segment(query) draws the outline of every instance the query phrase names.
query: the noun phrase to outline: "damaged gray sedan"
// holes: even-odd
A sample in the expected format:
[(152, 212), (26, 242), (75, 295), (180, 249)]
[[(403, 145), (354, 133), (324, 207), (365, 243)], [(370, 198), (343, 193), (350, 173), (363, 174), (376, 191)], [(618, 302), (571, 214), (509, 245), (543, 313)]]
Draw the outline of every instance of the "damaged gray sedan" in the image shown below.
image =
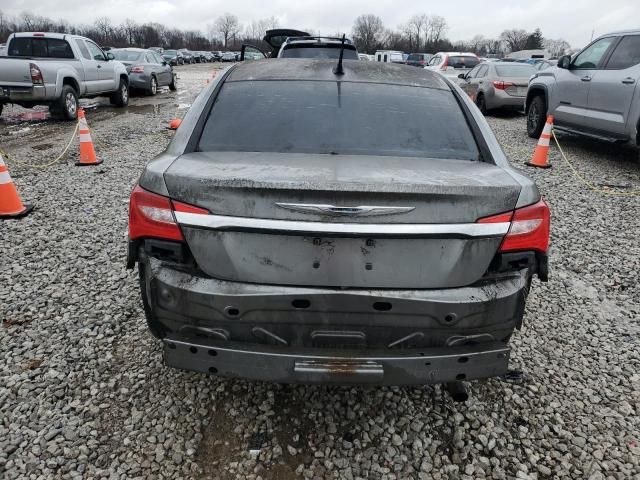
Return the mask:
[(404, 66), (345, 60), (343, 72), (336, 73), (334, 60), (280, 59), (240, 63), (224, 71), (195, 101), (166, 151), (148, 164), (130, 198), (129, 268), (138, 263), (143, 304), (151, 332), (164, 342), (164, 359), (168, 366), (214, 374), (279, 382), (399, 385), (445, 383), (460, 394), (460, 382), (506, 374), (510, 351), (508, 343), (513, 331), (521, 326), (526, 299), (534, 274), (546, 281), (550, 214), (533, 181), (511, 168), (484, 118), (465, 94), (442, 75)]

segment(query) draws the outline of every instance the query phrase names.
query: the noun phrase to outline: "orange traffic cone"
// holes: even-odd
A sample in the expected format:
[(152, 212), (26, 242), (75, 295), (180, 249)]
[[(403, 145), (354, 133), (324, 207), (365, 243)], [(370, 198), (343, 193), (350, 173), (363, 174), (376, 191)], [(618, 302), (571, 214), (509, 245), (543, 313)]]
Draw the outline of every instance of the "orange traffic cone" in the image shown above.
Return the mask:
[(548, 115), (544, 128), (533, 155), (531, 161), (525, 163), (526, 165), (541, 168), (549, 168), (552, 166), (548, 162), (548, 155), (553, 124), (553, 115)]
[(79, 131), (80, 152), (80, 156), (79, 160), (76, 164), (77, 166), (98, 165), (104, 161), (97, 159), (94, 147), (85, 116), (84, 110), (81, 107), (78, 111)]
[(0, 155), (0, 218), (18, 218), (27, 215), (34, 207), (22, 203), (14, 183), (10, 176), (2, 155)]

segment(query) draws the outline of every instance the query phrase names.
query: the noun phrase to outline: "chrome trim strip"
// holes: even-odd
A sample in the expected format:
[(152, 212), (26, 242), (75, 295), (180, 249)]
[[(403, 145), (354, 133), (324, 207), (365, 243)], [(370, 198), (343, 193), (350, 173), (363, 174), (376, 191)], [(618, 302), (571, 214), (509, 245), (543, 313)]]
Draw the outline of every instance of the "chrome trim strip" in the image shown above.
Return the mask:
[(318, 215), (339, 216), (353, 217), (354, 216), (375, 216), (397, 214), (410, 212), (416, 209), (413, 207), (398, 207), (376, 206), (370, 206), (366, 205), (349, 207), (350, 206), (338, 206), (326, 204), (302, 204), (277, 202), (275, 205), (282, 208), (303, 213), (309, 213)]
[(216, 230), (237, 231), (251, 231), (267, 233), (283, 232), (293, 234), (363, 235), (378, 236), (419, 236), (488, 237), (501, 236), (507, 234), (510, 222), (492, 223), (431, 224), (369, 224), (310, 222), (227, 216), (190, 213), (175, 211), (176, 221), (182, 225)]

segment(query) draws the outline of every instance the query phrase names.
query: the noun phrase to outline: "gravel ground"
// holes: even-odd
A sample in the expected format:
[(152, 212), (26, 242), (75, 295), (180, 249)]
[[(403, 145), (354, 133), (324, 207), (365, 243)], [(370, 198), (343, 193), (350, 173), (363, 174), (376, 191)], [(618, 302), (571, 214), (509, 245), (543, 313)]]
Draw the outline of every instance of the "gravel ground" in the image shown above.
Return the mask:
[[(128, 195), (145, 162), (164, 149), (171, 135), (164, 128), (168, 119), (182, 115), (211, 72), (211, 65), (179, 67), (180, 92), (133, 99), (127, 114), (102, 104), (86, 114), (104, 164), (85, 168), (74, 167), (75, 154), (53, 168), (38, 170), (7, 162), (23, 198), (36, 204), (36, 211), (22, 220), (0, 222), (0, 244), (4, 245), (0, 275), (0, 472), (1, 478), (232, 478), (513, 479), (577, 478), (595, 480), (640, 478), (640, 286), (639, 197), (606, 196), (590, 190), (577, 181), (553, 150), (551, 170), (527, 170), (537, 181), (553, 210), (551, 278), (545, 285), (536, 281), (527, 306), (524, 328), (513, 337), (512, 367), (524, 371), (521, 381), (492, 380), (472, 385), (470, 401), (456, 405), (437, 388), (348, 388), (317, 386), (285, 386), (218, 378), (167, 369), (161, 363), (161, 346), (147, 332), (138, 292), (137, 275), (124, 269)], [(579, 170), (595, 183), (640, 191), (639, 151), (566, 135), (559, 137)], [(0, 145), (19, 160), (44, 163), (60, 151), (74, 126), (55, 122), (26, 123), (14, 121), (23, 110), (10, 108), (0, 121)], [(488, 118), (507, 153), (517, 167), (530, 157), (535, 142), (526, 137), (524, 117), (505, 114)]]

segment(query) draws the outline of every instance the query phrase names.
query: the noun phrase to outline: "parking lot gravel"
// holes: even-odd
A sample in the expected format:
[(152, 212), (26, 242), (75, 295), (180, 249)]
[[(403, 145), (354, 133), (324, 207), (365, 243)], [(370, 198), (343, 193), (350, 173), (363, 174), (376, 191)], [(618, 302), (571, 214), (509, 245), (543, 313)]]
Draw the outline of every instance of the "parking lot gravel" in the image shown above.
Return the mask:
[[(125, 111), (94, 101), (87, 102), (87, 117), (102, 166), (75, 168), (75, 153), (51, 168), (38, 169), (7, 161), (23, 199), (36, 205), (34, 213), (18, 221), (0, 221), (0, 319), (0, 478), (32, 478), (409, 479), (640, 479), (640, 234), (639, 196), (615, 196), (593, 191), (578, 181), (552, 147), (552, 170), (534, 170), (524, 166), (536, 143), (526, 136), (524, 116), (504, 113), (488, 119), (512, 163), (534, 177), (552, 209), (551, 279), (547, 284), (534, 281), (523, 328), (513, 337), (512, 367), (523, 374), (472, 384), (469, 402), (455, 405), (439, 388), (364, 388), (278, 385), (213, 377), (170, 369), (162, 365), (160, 344), (147, 332), (135, 274), (124, 267), (128, 196), (145, 162), (165, 148), (171, 135), (165, 128), (169, 119), (182, 115), (216, 67), (209, 65), (179, 66), (179, 93), (163, 91), (156, 98), (136, 97)], [(611, 191), (640, 191), (640, 158), (636, 148), (600, 143), (569, 135), (558, 135), (576, 168), (599, 187)], [(44, 163), (61, 151), (74, 126), (52, 121), (22, 122), (19, 108), (8, 108), (0, 119), (0, 147), (21, 162)]]

